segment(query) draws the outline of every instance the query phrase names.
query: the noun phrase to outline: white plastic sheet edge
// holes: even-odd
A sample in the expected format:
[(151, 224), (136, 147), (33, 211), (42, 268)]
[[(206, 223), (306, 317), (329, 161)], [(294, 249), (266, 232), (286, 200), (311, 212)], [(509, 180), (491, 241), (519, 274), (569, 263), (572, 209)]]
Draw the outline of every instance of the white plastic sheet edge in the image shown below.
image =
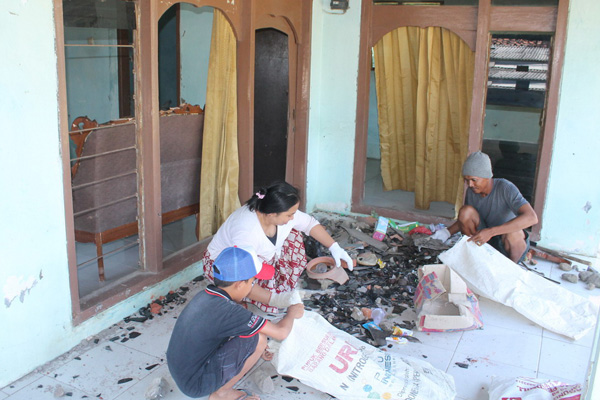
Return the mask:
[(439, 259), (461, 276), (469, 288), (478, 295), (498, 302), (513, 308), (528, 319), (549, 330), (576, 340), (582, 337), (595, 326), (598, 307), (587, 299), (520, 267), (488, 244), (480, 246), (468, 241), (468, 236), (463, 236), (453, 247), (439, 255)]

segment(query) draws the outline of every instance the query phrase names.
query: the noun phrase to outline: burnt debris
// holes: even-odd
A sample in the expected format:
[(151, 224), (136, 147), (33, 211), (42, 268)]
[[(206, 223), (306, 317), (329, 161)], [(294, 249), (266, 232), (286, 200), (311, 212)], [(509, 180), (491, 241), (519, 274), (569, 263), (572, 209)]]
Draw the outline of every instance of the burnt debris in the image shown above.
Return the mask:
[[(340, 285), (332, 281), (326, 293), (315, 293), (304, 301), (305, 307), (319, 312), (334, 326), (364, 341), (377, 346), (386, 345), (384, 337), (392, 334), (383, 326), (383, 332), (374, 334), (372, 329), (366, 329), (362, 325), (366, 319), (356, 310), (379, 308), (385, 308), (389, 314), (399, 315), (407, 309), (414, 308), (413, 297), (418, 281), (417, 269), (423, 265), (439, 263), (438, 255), (448, 247), (438, 241), (430, 239), (428, 234), (416, 233), (412, 234), (390, 227), (383, 241), (376, 241), (373, 237), (375, 222), (343, 216), (320, 213), (317, 218), (330, 234), (350, 255), (354, 259), (372, 259), (371, 253), (377, 257), (377, 263), (373, 265), (357, 265), (353, 272), (347, 271), (350, 279), (344, 284)], [(322, 256), (330, 256), (327, 249), (311, 237), (305, 237), (305, 249), (309, 259)], [(306, 289), (319, 290), (323, 285), (311, 279), (304, 273), (303, 282)], [(404, 321), (397, 326), (408, 329), (414, 329), (414, 321)], [(374, 240), (378, 244), (372, 246)]]

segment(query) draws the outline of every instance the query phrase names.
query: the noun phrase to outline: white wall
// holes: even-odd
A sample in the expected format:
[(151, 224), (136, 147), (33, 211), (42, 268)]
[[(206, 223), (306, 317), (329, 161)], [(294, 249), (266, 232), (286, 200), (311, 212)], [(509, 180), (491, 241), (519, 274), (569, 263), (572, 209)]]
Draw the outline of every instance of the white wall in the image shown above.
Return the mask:
[(350, 2), (350, 7), (345, 14), (332, 14), (329, 8), (330, 0), (313, 0), (310, 100), (307, 174), (307, 202), (306, 209), (310, 211), (317, 206), (325, 209), (344, 211), (349, 209), (352, 187), (355, 135), (358, 58), (360, 27), (360, 1)]

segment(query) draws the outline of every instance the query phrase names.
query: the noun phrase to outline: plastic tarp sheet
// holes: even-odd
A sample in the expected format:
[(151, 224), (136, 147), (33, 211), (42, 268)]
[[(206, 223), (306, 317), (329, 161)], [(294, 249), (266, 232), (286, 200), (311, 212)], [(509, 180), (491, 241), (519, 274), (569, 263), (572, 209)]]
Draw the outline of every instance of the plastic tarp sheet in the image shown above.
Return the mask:
[(549, 330), (576, 340), (582, 337), (595, 326), (598, 310), (597, 306), (585, 298), (520, 267), (488, 244), (480, 246), (468, 241), (468, 236), (463, 236), (452, 248), (440, 254), (439, 259), (462, 277), (472, 291), (479, 295), (513, 308), (528, 319)]
[(435, 368), (425, 361), (402, 355), (395, 351), (383, 351), (360, 340), (330, 325), (325, 319), (315, 312), (306, 311), (303, 317), (294, 321), (294, 325), (290, 334), (281, 344), (273, 360), (278, 373), (295, 377), (305, 384), (342, 400), (367, 399), (453, 400), (456, 394), (453, 376)]

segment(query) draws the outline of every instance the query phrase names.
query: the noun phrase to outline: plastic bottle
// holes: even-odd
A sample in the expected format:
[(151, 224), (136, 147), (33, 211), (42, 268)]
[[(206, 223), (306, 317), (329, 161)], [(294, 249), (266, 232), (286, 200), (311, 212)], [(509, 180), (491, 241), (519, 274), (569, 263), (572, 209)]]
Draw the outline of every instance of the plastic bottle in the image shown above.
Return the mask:
[(376, 325), (379, 325), (384, 318), (386, 314), (384, 310), (380, 308), (375, 308), (372, 310), (371, 317)]

